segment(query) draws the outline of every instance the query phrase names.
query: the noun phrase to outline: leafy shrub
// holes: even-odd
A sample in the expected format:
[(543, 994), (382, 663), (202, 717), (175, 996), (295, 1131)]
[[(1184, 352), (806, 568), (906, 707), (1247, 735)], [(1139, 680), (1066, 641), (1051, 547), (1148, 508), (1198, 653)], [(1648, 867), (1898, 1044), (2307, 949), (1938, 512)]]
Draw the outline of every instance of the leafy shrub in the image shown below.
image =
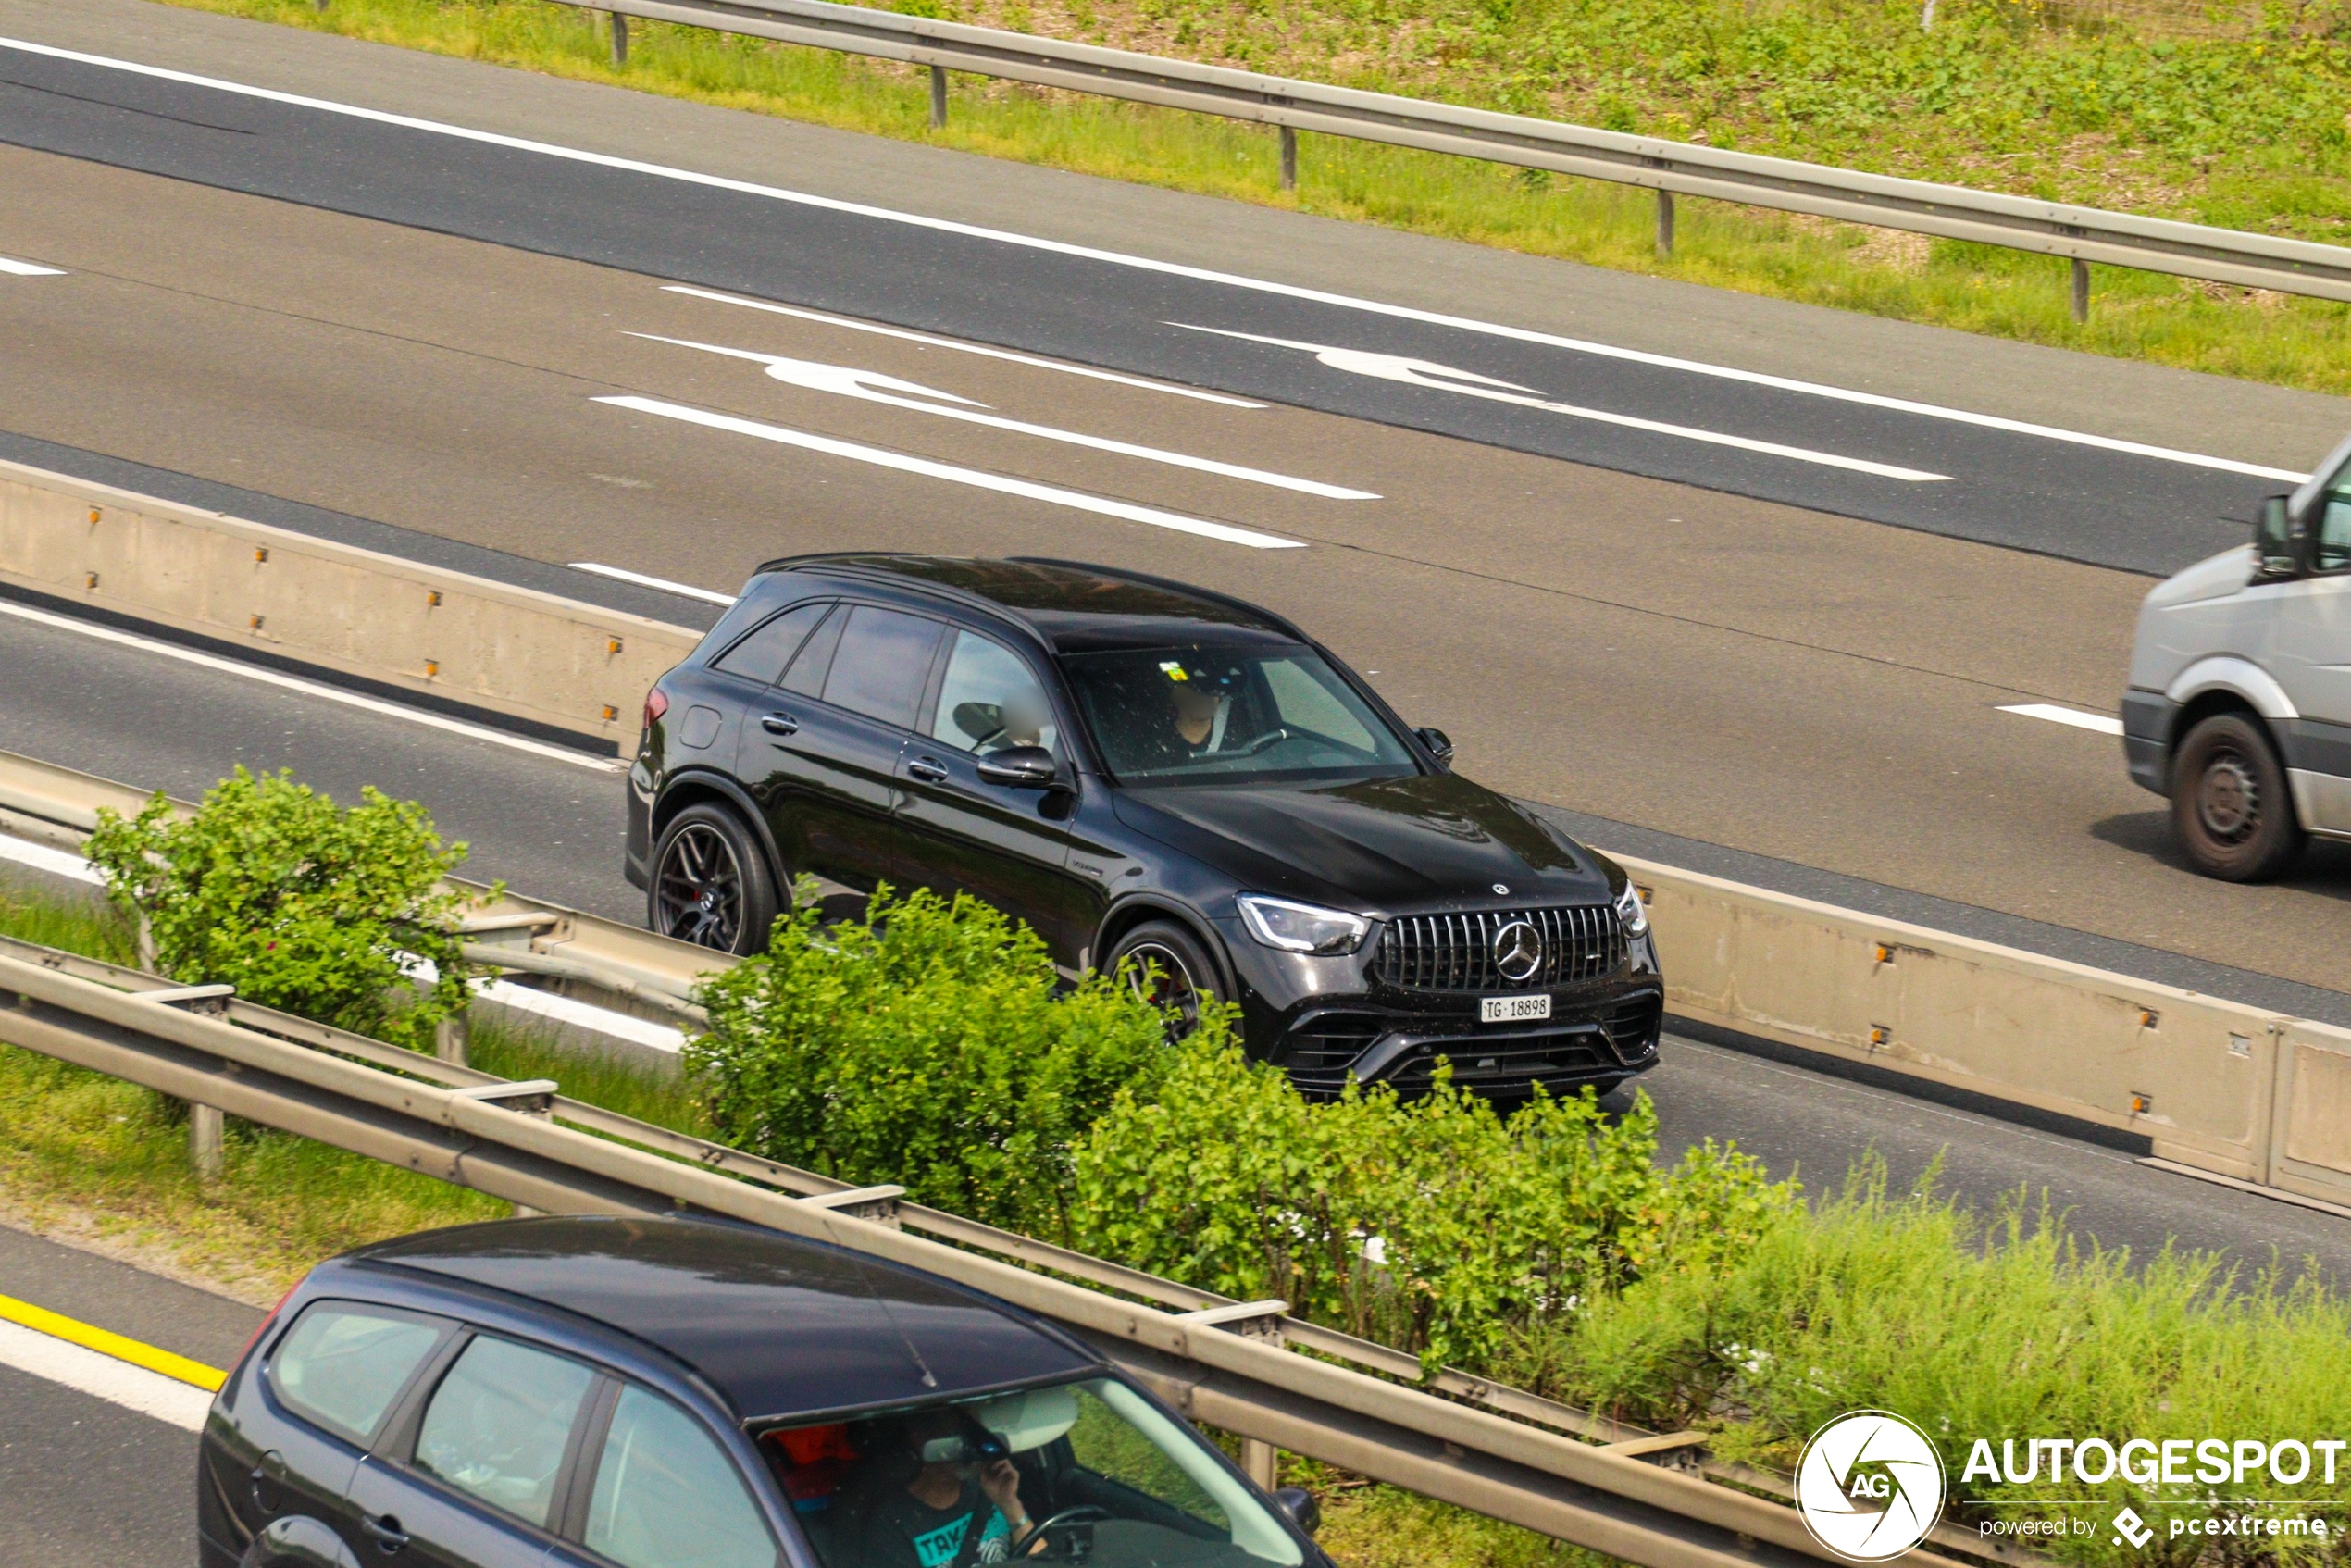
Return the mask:
[(1188, 1042), (1152, 1095), (1127, 1092), (1093, 1129), (1076, 1156), (1079, 1245), (1140, 1268), (1240, 1299), (1284, 1298), (1299, 1314), (1419, 1353), (1425, 1363), (1486, 1368), (1531, 1330), (1574, 1319), (1582, 1304), (1661, 1263), (1705, 1276), (1711, 1261), (1745, 1247), (1793, 1205), (1793, 1188), (1767, 1183), (1751, 1159), (1708, 1144), (1670, 1172), (1655, 1166), (1656, 1120), (1645, 1096), (1623, 1118), (1610, 1119), (1591, 1099), (1537, 1098), (1505, 1119), (1485, 1101), (1442, 1081), (1426, 1097), (1403, 1101), (1384, 1086), (1323, 1104), (1304, 1101), (1286, 1076), (1217, 1043)]
[[(466, 1007), (469, 975), (453, 928), (465, 899), (437, 886), (466, 856), (466, 844), (442, 844), (424, 807), (366, 789), (360, 804), (344, 810), (283, 772), (256, 778), (242, 766), (206, 793), (193, 815), (180, 822), (159, 792), (134, 819), (103, 809), (86, 852), (118, 906), (147, 926), (158, 971), (187, 984), (231, 984), (245, 1000), (414, 1048), (428, 1045), (435, 1024)], [(438, 971), (430, 988), (418, 991), (403, 969), (413, 959), (428, 960)]]
[[(865, 919), (820, 929), (812, 900), (775, 927), (769, 951), (704, 982), (695, 994), (710, 1013), (710, 1027), (685, 1050), (720, 1137), (734, 1145), (858, 1184), (901, 1183), (913, 1200), (1036, 1236), (1066, 1237), (1071, 1149), (1123, 1088), (1149, 1093), (1167, 1056), (1161, 1016), (1109, 980), (1095, 977), (1057, 996), (1058, 975), (1040, 938), (977, 901), (920, 892), (894, 900), (886, 888), (870, 902)], [(1225, 1039), (1222, 1020), (1211, 1020), (1205, 1038)]]

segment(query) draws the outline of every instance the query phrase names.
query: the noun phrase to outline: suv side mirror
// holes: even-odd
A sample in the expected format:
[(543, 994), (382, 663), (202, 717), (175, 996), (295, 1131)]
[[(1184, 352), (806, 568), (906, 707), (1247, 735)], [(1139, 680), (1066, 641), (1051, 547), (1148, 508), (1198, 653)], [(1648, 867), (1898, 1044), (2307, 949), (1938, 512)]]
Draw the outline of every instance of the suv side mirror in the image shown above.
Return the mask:
[(1446, 732), (1434, 728), (1424, 727), (1415, 731), (1417, 737), (1439, 763), (1450, 765), (1454, 751), (1453, 745)]
[(1303, 1534), (1311, 1537), (1318, 1531), (1321, 1521), (1318, 1500), (1306, 1489), (1293, 1487), (1279, 1488), (1272, 1494), (1275, 1502)]
[(2255, 580), (2275, 580), (2298, 576), (2302, 567), (2299, 557), (2300, 533), (2289, 513), (2287, 495), (2272, 495), (2262, 502), (2254, 530)]
[(976, 762), (976, 773), (982, 782), (1018, 789), (1047, 789), (1054, 783), (1057, 776), (1057, 765), (1051, 753), (1043, 746), (1014, 746), (982, 757)]

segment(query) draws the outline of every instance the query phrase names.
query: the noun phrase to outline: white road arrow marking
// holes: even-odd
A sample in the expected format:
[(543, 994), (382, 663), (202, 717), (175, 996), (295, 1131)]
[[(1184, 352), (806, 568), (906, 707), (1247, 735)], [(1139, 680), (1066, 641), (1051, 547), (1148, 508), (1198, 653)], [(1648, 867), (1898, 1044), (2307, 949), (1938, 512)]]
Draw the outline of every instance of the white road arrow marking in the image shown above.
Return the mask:
[(984, 410), (988, 407), (970, 399), (877, 372), (632, 331), (631, 336), (763, 364), (769, 377), (791, 385), (1123, 455), (1336, 500), (1379, 500), (1375, 493), (1200, 457), (1008, 418)]
[(1304, 542), (1213, 521), (1005, 476), (960, 467), (786, 428), (639, 396), (607, 396), (592, 399), (596, 403), (753, 437), (880, 467), (1255, 548), (1265, 549), (1305, 548)]
[(1949, 476), (1550, 401), (1536, 391), (1455, 367), (1414, 358), (1306, 342), (1170, 321), (1170, 326), (1314, 354), (1321, 364), (1347, 372), (1618, 426), (1912, 482), (1948, 480)]

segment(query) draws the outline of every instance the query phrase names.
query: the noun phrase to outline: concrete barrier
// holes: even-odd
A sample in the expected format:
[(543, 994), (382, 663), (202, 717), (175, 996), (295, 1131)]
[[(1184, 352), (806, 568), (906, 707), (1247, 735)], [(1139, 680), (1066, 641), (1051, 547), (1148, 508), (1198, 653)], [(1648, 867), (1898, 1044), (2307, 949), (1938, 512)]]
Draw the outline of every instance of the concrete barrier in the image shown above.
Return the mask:
[(15, 464), (0, 461), (0, 582), (45, 596), (568, 731), (621, 748), (633, 744), (644, 691), (699, 641), (691, 629)]
[(2270, 1161), (2261, 1182), (2288, 1192), (2341, 1204), (2351, 1204), (2351, 1030), (2307, 1021), (2295, 1021), (2283, 1030), (2279, 1039)]

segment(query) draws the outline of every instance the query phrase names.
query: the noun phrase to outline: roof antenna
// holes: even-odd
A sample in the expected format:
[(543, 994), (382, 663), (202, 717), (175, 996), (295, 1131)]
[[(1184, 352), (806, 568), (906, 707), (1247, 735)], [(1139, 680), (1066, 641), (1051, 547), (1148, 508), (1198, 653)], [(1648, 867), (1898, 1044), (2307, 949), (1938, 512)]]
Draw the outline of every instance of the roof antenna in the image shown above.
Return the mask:
[(867, 1294), (881, 1310), (896, 1335), (919, 1371), (923, 1387), (935, 1389), (940, 1385), (918, 1349), (896, 1318), (888, 1300), (878, 1292), (868, 1272), (865, 1261), (858, 1251), (840, 1240), (833, 1229), (833, 1214), (823, 1211), (825, 1226), (828, 1238), (850, 1258)]

